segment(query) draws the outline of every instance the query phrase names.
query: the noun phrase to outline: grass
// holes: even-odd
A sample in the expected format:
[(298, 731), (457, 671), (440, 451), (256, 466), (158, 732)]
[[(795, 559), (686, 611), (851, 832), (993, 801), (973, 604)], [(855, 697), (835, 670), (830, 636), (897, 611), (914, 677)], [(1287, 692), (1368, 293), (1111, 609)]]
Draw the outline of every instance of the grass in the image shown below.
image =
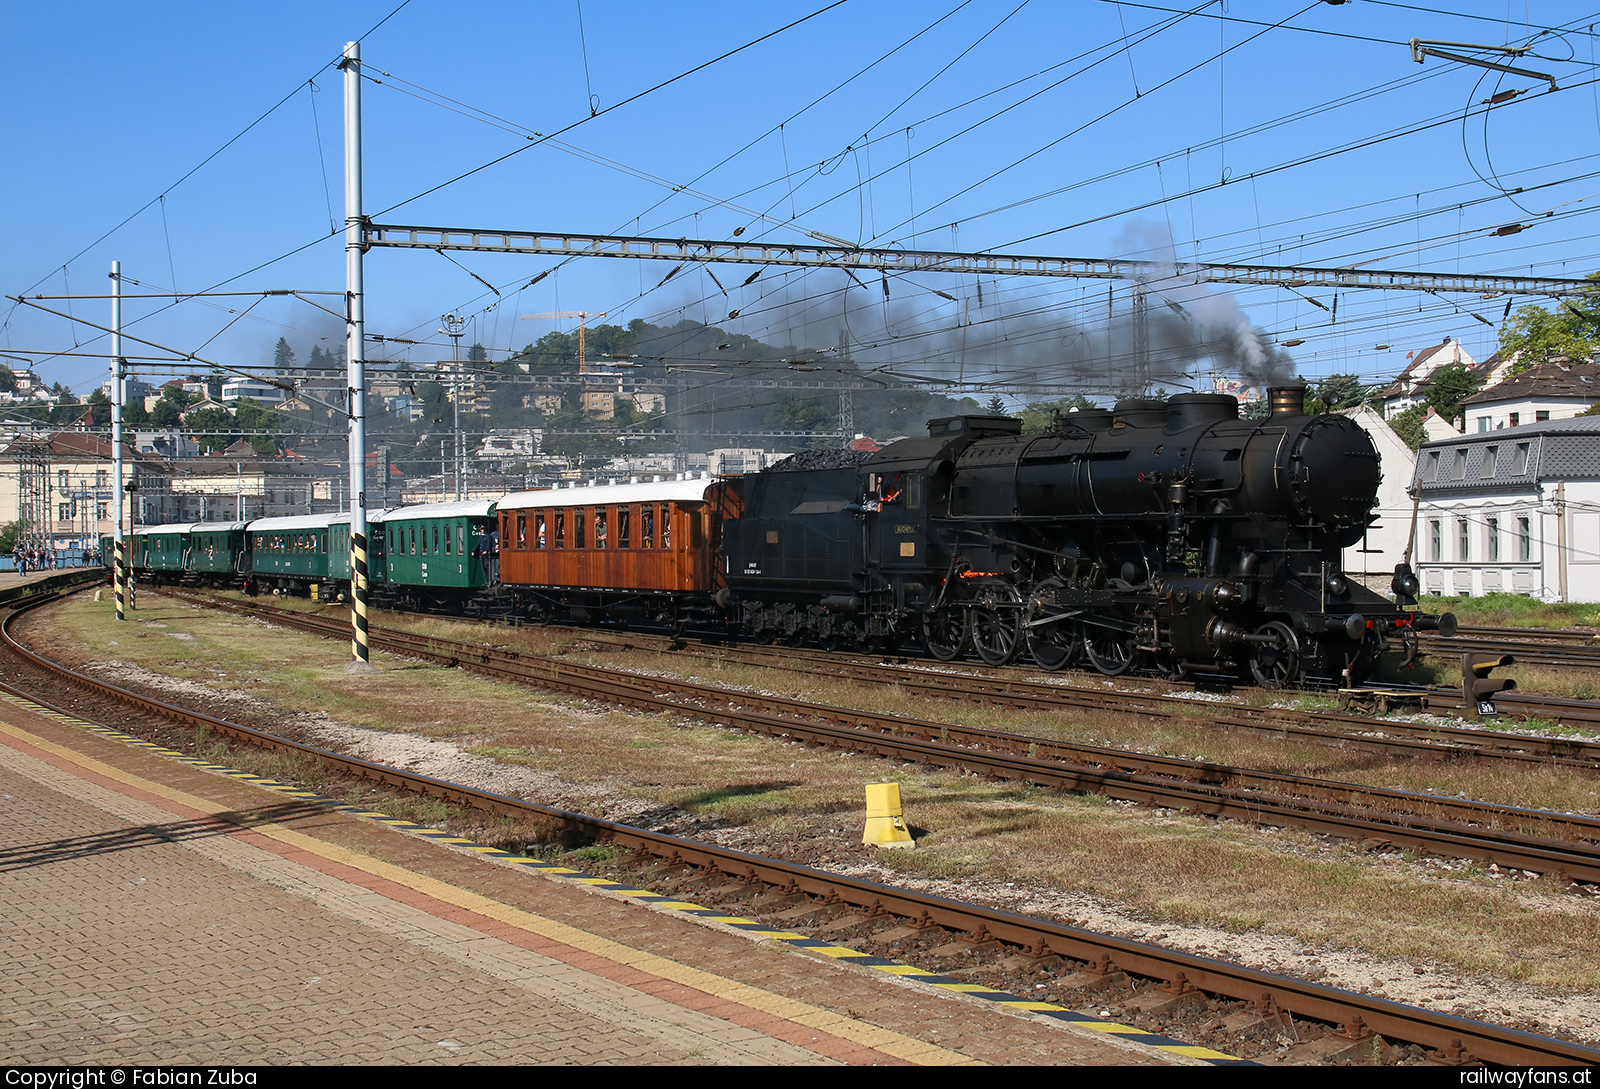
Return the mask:
[(1559, 629), (1600, 627), (1600, 607), (1594, 604), (1562, 603), (1545, 603), (1533, 598), (1511, 593), (1493, 593), (1477, 597), (1441, 597), (1425, 596), (1419, 599), (1422, 610), (1432, 614), (1453, 612), (1462, 624), (1513, 627), (1537, 627)]
[[(1239, 824), (1113, 804), (1100, 796), (1076, 796), (756, 738), (677, 717), (605, 709), (428, 665), (375, 654), (376, 673), (364, 679), (344, 674), (347, 646), (192, 608), (145, 594), (139, 624), (113, 629), (108, 604), (76, 599), (55, 610), (37, 638), (98, 658), (113, 657), (223, 693), (242, 691), (265, 702), (255, 713), (286, 723), (319, 716), (451, 742), (469, 753), (556, 776), (572, 796), (533, 799), (597, 814), (673, 806), (694, 818), (738, 825), (773, 844), (788, 843), (839, 861), (869, 861), (925, 877), (1003, 881), (1109, 904), (1137, 920), (1287, 936), (1306, 945), (1351, 949), (1372, 957), (1407, 957), (1559, 988), (1591, 989), (1600, 984), (1600, 914), (1549, 879), (1508, 881), (1472, 868), (1439, 869), (1293, 830), (1264, 832)], [(916, 696), (908, 690), (762, 669), (691, 655), (603, 647), (569, 631), (492, 629), (432, 619), (421, 622), (441, 637), (467, 638), (618, 666), (670, 672), (899, 714), (1388, 786), (1491, 798), (1529, 807), (1600, 810), (1600, 783), (1568, 771), (1411, 762), (1216, 729), (1197, 704), (1194, 718), (1157, 726), (1134, 716), (1064, 711), (1014, 712)], [(225, 761), (278, 779), (297, 779), (352, 801), (507, 847), (559, 843), (557, 831), (459, 811), (433, 800), (351, 787), (289, 757), (238, 748)], [(917, 851), (871, 854), (859, 846), (865, 784), (887, 776), (901, 782), (909, 823), (921, 830)], [(221, 743), (198, 735), (209, 756)]]

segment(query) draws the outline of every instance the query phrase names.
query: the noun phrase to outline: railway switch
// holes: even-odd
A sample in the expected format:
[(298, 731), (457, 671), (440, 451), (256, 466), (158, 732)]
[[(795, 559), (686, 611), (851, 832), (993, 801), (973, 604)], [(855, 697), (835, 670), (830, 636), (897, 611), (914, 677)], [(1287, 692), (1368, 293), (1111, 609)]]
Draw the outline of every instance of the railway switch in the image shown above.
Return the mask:
[(914, 841), (905, 823), (898, 782), (866, 784), (867, 817), (862, 842), (867, 845), (894, 849), (915, 847)]
[(1477, 720), (1483, 717), (1498, 714), (1493, 698), (1497, 693), (1514, 690), (1516, 686), (1515, 680), (1510, 678), (1491, 678), (1490, 673), (1496, 668), (1514, 664), (1514, 657), (1508, 654), (1495, 654), (1480, 652), (1467, 652), (1462, 654), (1462, 682), (1464, 707), (1467, 717)]

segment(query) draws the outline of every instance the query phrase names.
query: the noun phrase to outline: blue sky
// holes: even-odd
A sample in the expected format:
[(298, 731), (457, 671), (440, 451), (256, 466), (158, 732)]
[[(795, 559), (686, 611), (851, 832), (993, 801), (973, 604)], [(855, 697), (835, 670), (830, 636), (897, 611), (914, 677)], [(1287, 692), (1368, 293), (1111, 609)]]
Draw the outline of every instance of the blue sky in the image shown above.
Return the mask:
[[(824, 3), (582, 3), (575, 2), (460, 5), (387, 2), (244, 5), (6, 5), (3, 49), (6, 229), (0, 264), (5, 293), (104, 293), (110, 260), (151, 289), (342, 289), (343, 216), (341, 75), (330, 67), (345, 42), (390, 17), (365, 39), (366, 210), (385, 222), (675, 236), (801, 238), (808, 229), (873, 244), (1094, 256), (1122, 255), (1579, 276), (1600, 266), (1600, 232), (1588, 215), (1600, 191), (1600, 100), (1594, 66), (1600, 5), (1464, 3), (1456, 13), (1364, 0), (1341, 4), (1233, 0), (1204, 7), (1077, 1), (848, 2), (614, 111), (590, 116), (823, 7)], [(517, 317), (556, 310), (609, 311), (609, 320), (710, 320), (763, 339), (828, 348), (846, 327), (861, 358), (916, 362), (1051, 377), (1063, 357), (1093, 353), (1109, 306), (1105, 282), (917, 278), (863, 291), (837, 273), (769, 274), (742, 290), (743, 269), (689, 271), (658, 287), (669, 265), (587, 259), (522, 289), (553, 260), (495, 255), (454, 255), (500, 295), (432, 252), (372, 251), (367, 261), (368, 331), (434, 341), (411, 358), (447, 356), (436, 318), (449, 310), (470, 315), (469, 337), (509, 351), (563, 324)], [(1335, 324), (1327, 291), (1243, 290), (1175, 302), (1244, 319), (1291, 350), (1301, 374), (1353, 371), (1374, 379), (1403, 365), (1405, 353), (1455, 335), (1480, 359), (1491, 350), (1506, 300), (1342, 291)], [(220, 298), (166, 309), (129, 303), (130, 333), (191, 352), (230, 365), (263, 365), (280, 335), (301, 353), (341, 342), (339, 322), (298, 301), (271, 299), (218, 335), (243, 303)], [(0, 351), (35, 359), (43, 377), (86, 391), (103, 379), (104, 362), (49, 353), (106, 350), (95, 331), (7, 304)], [(1538, 36), (1522, 66), (1555, 76), (1558, 85), (1410, 55), (1408, 38), (1519, 46)], [(520, 147), (513, 158), (414, 201), (413, 196)], [(109, 304), (79, 300), (71, 311), (103, 324)], [(1487, 111), (1475, 105), (1501, 90), (1530, 92)], [(1127, 285), (1115, 286), (1109, 307), (1126, 322)], [(573, 125), (560, 147), (526, 140)], [(1511, 223), (1534, 226), (1510, 237), (1490, 233)]]

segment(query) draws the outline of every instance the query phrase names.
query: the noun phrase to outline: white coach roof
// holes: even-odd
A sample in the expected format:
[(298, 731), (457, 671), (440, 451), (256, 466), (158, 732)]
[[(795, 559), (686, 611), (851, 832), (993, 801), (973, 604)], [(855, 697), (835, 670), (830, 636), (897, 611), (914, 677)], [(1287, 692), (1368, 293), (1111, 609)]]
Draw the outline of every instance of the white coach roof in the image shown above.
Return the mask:
[(500, 509), (517, 508), (620, 505), (669, 502), (703, 502), (707, 490), (715, 482), (705, 476), (692, 479), (546, 489), (516, 492), (499, 500)]

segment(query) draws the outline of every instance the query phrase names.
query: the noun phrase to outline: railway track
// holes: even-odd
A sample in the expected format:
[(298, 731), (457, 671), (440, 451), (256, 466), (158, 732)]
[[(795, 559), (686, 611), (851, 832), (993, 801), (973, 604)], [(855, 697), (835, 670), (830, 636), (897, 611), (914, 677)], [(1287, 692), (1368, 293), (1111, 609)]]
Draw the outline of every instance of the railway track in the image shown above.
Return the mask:
[[(1378, 847), (1407, 849), (1600, 884), (1600, 819), (1233, 767), (823, 705), (798, 700), (616, 670), (389, 629), (372, 628), (369, 635), (374, 648), (580, 697), (645, 710), (703, 717), (753, 733), (1066, 790), (1098, 793), (1122, 801), (1264, 825), (1290, 825)], [(330, 638), (346, 638), (349, 632), (339, 622), (248, 602), (188, 599)]]
[[(671, 870), (687, 865), (746, 884), (761, 884), (820, 905), (853, 908), (864, 920), (908, 921), (917, 928), (939, 928), (975, 942), (1000, 941), (1032, 957), (1064, 956), (1082, 963), (1087, 974), (1104, 976), (1122, 973), (1162, 982), (1168, 995), (1193, 991), (1247, 1004), (1264, 1015), (1287, 1014), (1340, 1026), (1342, 1035), (1354, 1042), (1377, 1036), (1433, 1048), (1436, 1061), (1456, 1066), (1477, 1060), (1504, 1065), (1589, 1065), (1600, 1063), (1599, 1049), (1376, 998), (1054, 922), (826, 872), (803, 866), (552, 808), (340, 754), (182, 708), (68, 671), (20, 645), (11, 629), (15, 618), (56, 598), (44, 594), (9, 614), (0, 626), (7, 648), (33, 665), (114, 700), (186, 726), (202, 726), (222, 736), (271, 749), (309, 757), (344, 774), (435, 797), (497, 815), (550, 819), (571, 832), (628, 849), (637, 858)], [(8, 686), (0, 686), (32, 700), (35, 696)]]
[[(1200, 714), (1220, 726), (1330, 745), (1398, 755), (1438, 758), (1485, 757), (1539, 765), (1557, 764), (1587, 771), (1600, 770), (1600, 741), (1505, 731), (1337, 712), (1303, 710), (1286, 707), (1257, 708), (1204, 698), (1206, 694), (1167, 695), (1087, 684), (1040, 679), (1037, 671), (1014, 667), (995, 668), (968, 662), (913, 666), (907, 657), (891, 655), (867, 656), (740, 644), (733, 648), (705, 644), (702, 649), (726, 661), (795, 673), (846, 678), (899, 687), (914, 694), (1026, 710), (1100, 710), (1163, 721), (1191, 719)], [(1600, 702), (1571, 700), (1541, 701), (1531, 696), (1518, 704), (1540, 719), (1558, 724), (1566, 719), (1600, 726)], [(595, 629), (570, 629), (585, 641), (627, 648), (682, 649), (684, 640), (644, 633), (615, 634)], [(1397, 685), (1425, 708), (1460, 710), (1461, 698), (1458, 690)], [(188, 600), (209, 605), (232, 600), (191, 596)], [(1514, 703), (1516, 693), (1497, 697), (1497, 702)], [(268, 608), (254, 602), (234, 602), (244, 608)], [(333, 623), (347, 633), (343, 620)], [(384, 628), (391, 635), (402, 629)]]

